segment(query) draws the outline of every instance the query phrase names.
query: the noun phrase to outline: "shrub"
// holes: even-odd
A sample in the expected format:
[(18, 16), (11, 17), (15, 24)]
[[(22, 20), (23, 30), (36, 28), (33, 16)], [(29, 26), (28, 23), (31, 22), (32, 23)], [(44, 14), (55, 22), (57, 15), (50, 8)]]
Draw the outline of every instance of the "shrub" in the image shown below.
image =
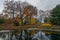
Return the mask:
[(6, 22), (5, 21), (4, 19), (0, 19), (0, 25)]
[(44, 23), (42, 24), (41, 25), (41, 26), (48, 27), (50, 27), (52, 25), (48, 23)]
[(15, 21), (14, 20), (14, 25), (17, 26), (19, 26), (19, 22)]

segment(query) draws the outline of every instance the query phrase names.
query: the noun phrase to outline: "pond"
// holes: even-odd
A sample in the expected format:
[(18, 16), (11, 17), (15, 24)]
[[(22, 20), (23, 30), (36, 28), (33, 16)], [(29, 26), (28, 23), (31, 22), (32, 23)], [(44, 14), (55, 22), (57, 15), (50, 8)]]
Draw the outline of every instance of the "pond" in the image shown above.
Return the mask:
[(0, 32), (0, 40), (60, 40), (60, 34), (55, 34), (53, 33), (49, 35), (47, 35), (43, 32), (38, 30), (24, 30), (20, 32), (17, 36), (13, 34), (13, 36), (11, 33), (7, 32), (6, 33), (4, 32)]

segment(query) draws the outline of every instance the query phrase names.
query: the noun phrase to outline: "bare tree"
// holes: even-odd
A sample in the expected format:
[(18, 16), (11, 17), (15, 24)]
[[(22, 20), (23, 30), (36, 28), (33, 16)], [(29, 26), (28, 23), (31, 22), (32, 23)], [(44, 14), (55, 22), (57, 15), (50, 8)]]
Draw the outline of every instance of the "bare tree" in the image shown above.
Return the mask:
[(14, 3), (13, 2), (15, 1), (5, 1), (4, 6), (4, 10), (3, 11), (6, 15), (6, 13), (11, 14), (13, 15), (13, 19), (14, 17)]
[(16, 1), (16, 2), (12, 0), (10, 1), (5, 1), (4, 5), (5, 3), (3, 12), (6, 14), (6, 13), (10, 14), (10, 18), (12, 15), (13, 19), (15, 15), (16, 16), (15, 14), (19, 13), (21, 17), (21, 9), (20, 2)]

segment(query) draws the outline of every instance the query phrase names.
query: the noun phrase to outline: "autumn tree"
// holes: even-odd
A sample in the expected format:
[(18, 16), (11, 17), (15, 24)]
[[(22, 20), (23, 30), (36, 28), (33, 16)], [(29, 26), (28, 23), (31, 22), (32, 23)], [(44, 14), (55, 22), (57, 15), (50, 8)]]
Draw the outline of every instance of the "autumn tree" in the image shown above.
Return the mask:
[(37, 8), (31, 5), (28, 5), (24, 8), (23, 13), (24, 14), (26, 19), (28, 19), (29, 17), (30, 21), (32, 17), (36, 15), (37, 15)]
[(23, 14), (25, 14), (27, 16), (32, 16), (37, 15), (37, 8), (31, 5), (27, 5), (24, 9), (23, 12), (24, 10)]
[[(33, 16), (37, 15), (37, 8), (31, 5), (27, 5), (22, 9), (21, 5), (19, 1), (14, 2), (13, 0), (9, 1), (5, 1), (5, 4), (3, 12), (6, 14), (7, 14), (14, 19), (14, 15), (15, 17), (18, 13), (20, 19), (22, 20), (21, 23), (23, 24), (24, 17), (25, 19), (28, 18), (26, 19), (30, 18), (30, 20)], [(15, 16), (15, 14), (16, 14), (16, 15)]]

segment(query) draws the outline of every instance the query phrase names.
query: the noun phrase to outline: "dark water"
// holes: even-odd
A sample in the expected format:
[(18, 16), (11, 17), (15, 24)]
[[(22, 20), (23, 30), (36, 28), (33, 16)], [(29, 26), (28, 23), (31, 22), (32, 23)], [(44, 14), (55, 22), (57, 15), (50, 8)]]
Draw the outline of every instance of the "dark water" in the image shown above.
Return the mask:
[(51, 40), (60, 40), (60, 34), (51, 34)]

